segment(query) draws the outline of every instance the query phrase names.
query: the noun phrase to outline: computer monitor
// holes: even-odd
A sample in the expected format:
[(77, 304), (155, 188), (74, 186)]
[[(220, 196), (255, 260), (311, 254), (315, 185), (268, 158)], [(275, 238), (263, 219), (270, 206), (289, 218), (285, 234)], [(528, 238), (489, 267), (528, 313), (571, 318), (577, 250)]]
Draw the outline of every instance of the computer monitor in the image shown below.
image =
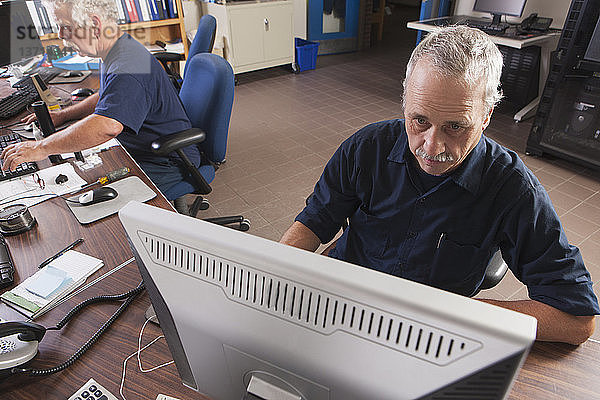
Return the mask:
[(0, 42), (0, 66), (4, 66), (17, 63), (21, 61), (44, 53), (44, 49), (33, 22), (25, 1), (17, 0), (0, 1)]
[(119, 211), (119, 215), (183, 384), (215, 400), (241, 400), (249, 392), (248, 398), (303, 400), (497, 399), (507, 398), (509, 389), (536, 335), (536, 319), (468, 298), (261, 238), (138, 202), (131, 202)]
[(491, 13), (493, 17), (492, 25), (499, 25), (501, 22), (501, 16), (505, 15), (521, 17), (522, 13), (526, 2), (526, 0), (476, 0), (472, 9), (475, 11)]

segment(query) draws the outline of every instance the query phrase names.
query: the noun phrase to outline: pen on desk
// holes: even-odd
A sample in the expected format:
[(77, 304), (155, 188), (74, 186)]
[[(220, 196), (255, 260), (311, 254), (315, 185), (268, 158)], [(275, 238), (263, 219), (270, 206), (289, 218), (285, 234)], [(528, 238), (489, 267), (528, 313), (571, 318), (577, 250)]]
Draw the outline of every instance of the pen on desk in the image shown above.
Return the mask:
[(73, 248), (84, 240), (83, 238), (80, 238), (75, 241), (54, 255), (43, 261), (39, 266), (40, 269), (44, 267), (65, 253)]

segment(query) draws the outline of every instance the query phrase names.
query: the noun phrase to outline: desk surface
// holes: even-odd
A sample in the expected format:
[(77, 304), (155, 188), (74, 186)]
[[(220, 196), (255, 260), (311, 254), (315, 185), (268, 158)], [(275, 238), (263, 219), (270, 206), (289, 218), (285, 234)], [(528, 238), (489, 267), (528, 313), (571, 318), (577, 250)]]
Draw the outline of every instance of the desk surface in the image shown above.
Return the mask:
[[(529, 36), (501, 35), (489, 35), (494, 43), (506, 46), (520, 49), (521, 48), (533, 45), (538, 45), (551, 40), (557, 40), (560, 35), (560, 30), (551, 30), (546, 33), (537, 35)], [(439, 18), (435, 18), (417, 21), (412, 21), (407, 23), (407, 27), (410, 28), (429, 32), (440, 26), (438, 22), (447, 17), (441, 17)]]
[[(31, 211), (38, 221), (37, 227), (25, 233), (6, 238), (17, 268), (16, 283), (21, 282), (36, 271), (40, 262), (77, 238), (82, 237), (86, 240), (76, 249), (104, 260), (105, 266), (93, 275), (92, 280), (132, 257), (123, 229), (116, 214), (88, 225), (80, 225), (61, 199), (52, 199), (32, 207)], [(143, 292), (93, 347), (72, 366), (61, 372), (41, 378), (18, 376), (0, 382), (0, 392), (3, 400), (24, 400), (28, 399), (63, 400), (69, 397), (91, 377), (118, 397), (124, 359), (137, 350), (139, 330), (144, 321), (144, 312), (150, 303), (147, 295)], [(571, 399), (600, 399), (600, 362), (600, 344), (592, 341), (578, 347), (554, 343), (536, 343), (526, 361), (508, 399)], [(40, 345), (40, 352), (30, 365), (36, 368), (45, 368), (60, 364), (73, 354), (117, 308), (118, 304), (100, 304), (89, 307), (59, 332), (48, 331)], [(127, 399), (155, 399), (159, 392), (182, 399), (207, 399), (201, 395), (183, 386), (174, 365), (148, 373), (140, 373), (136, 361), (133, 357), (127, 364), (124, 394)], [(136, 264), (132, 263), (121, 270), (34, 321), (45, 326), (52, 326), (78, 302), (95, 295), (121, 293), (135, 287), (141, 280)], [(120, 148), (114, 148), (101, 154), (103, 165), (85, 173), (77, 171), (87, 182), (121, 166), (127, 166), (149, 186), (157, 190), (124, 150)], [(148, 368), (172, 360), (163, 338), (142, 353), (143, 367)], [(5, 319), (23, 320), (22, 315), (0, 303), (0, 316)], [(146, 328), (142, 346), (162, 333), (155, 325), (149, 324)], [(163, 208), (172, 209), (167, 200), (158, 192), (158, 196), (147, 203)], [(45, 161), (40, 163), (41, 168), (50, 165)]]

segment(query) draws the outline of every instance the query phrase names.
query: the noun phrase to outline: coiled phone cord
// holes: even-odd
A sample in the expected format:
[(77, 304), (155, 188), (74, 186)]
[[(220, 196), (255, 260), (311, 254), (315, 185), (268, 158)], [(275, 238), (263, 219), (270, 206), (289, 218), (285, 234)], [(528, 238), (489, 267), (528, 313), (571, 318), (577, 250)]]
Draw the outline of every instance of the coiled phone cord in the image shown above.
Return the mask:
[(63, 370), (71, 365), (85, 353), (126, 309), (140, 292), (146, 289), (142, 281), (136, 288), (119, 295), (105, 295), (93, 297), (82, 302), (75, 307), (54, 327), (47, 328), (47, 330), (56, 330), (60, 329), (78, 312), (85, 307), (91, 304), (102, 302), (126, 299), (107, 321), (100, 327), (84, 345), (67, 360), (60, 365), (50, 368), (44, 369), (22, 368), (13, 368), (11, 371), (12, 374), (23, 373), (32, 376), (46, 376)]

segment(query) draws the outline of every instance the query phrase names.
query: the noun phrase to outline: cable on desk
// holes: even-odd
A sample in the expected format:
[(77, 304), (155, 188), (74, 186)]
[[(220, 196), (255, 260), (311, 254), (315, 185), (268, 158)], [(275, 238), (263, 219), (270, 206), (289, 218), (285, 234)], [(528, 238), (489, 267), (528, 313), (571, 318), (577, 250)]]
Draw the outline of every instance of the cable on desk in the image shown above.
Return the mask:
[[(66, 361), (55, 367), (44, 369), (22, 368), (11, 368), (11, 374), (22, 373), (32, 376), (43, 376), (52, 374), (63, 370), (70, 366), (85, 353), (126, 309), (140, 292), (141, 293), (145, 288), (143, 282), (139, 282), (141, 283), (134, 289), (126, 293), (129, 296), (113, 314), (94, 334), (83, 346)], [(69, 317), (67, 321), (72, 317), (71, 312), (69, 312), (63, 320)], [(79, 310), (87, 305), (86, 304), (79, 309)], [(89, 301), (96, 298), (88, 299)], [(87, 300), (80, 304), (86, 303)], [(96, 296), (100, 298), (104, 296)]]
[(140, 353), (160, 339), (165, 337), (164, 335), (160, 335), (155, 338), (143, 347), (141, 347), (141, 343), (144, 330), (146, 326), (151, 320), (151, 317), (145, 321), (140, 330), (140, 333), (138, 339), (138, 348), (136, 352), (134, 352), (124, 359), (123, 364), (123, 369), (119, 392), (120, 395), (123, 400), (126, 400), (124, 393), (124, 388), (126, 371), (126, 367), (127, 361), (137, 354), (138, 364), (139, 368), (142, 373), (146, 373), (151, 372), (174, 363), (174, 361), (172, 360), (156, 366), (152, 367), (148, 369), (143, 369), (141, 363)]
[(103, 302), (116, 301), (123, 300), (136, 295), (145, 288), (139, 286), (125, 293), (114, 295), (101, 295), (90, 298), (83, 301), (77, 305), (72, 309), (53, 327), (45, 328), (48, 330), (59, 330), (63, 328), (78, 312), (89, 305)]

